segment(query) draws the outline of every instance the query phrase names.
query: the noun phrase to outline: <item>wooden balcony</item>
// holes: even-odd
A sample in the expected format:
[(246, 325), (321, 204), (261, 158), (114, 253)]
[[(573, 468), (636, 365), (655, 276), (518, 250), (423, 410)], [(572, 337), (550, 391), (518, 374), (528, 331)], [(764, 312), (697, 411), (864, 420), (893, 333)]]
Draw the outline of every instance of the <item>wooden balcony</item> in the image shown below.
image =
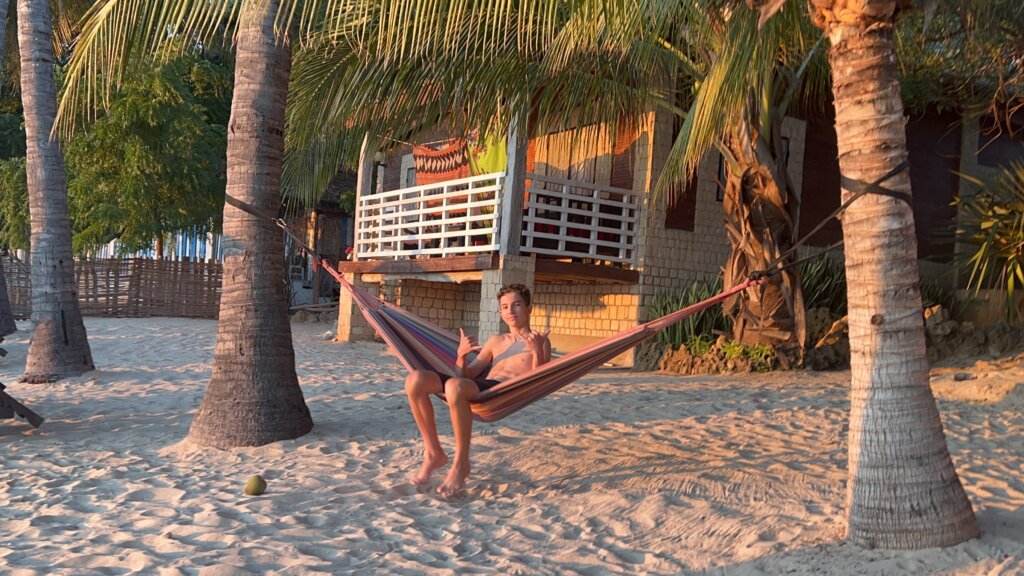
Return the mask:
[(603, 186), (527, 173), (521, 226), (517, 234), (505, 235), (501, 218), (506, 173), (495, 173), (362, 196), (357, 202), (353, 261), (342, 263), (342, 269), (351, 272), (390, 274), (426, 273), (435, 274), (478, 271), (495, 267), (500, 255), (506, 253), (498, 239), (505, 237), (518, 239), (520, 255), (537, 254), (538, 276), (588, 278), (594, 275), (590, 268), (602, 269), (598, 276), (616, 281), (635, 282), (637, 231), (639, 216), (639, 195), (631, 190)]

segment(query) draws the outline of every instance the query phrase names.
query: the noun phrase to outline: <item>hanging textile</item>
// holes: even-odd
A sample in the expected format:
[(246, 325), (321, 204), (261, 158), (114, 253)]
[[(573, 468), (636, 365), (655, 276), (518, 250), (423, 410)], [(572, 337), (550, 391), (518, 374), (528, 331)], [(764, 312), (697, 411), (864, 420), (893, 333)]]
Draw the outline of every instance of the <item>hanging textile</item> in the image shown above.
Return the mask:
[(479, 175), (504, 172), (507, 165), (507, 143), (505, 138), (499, 133), (483, 135), (480, 130), (474, 130), (471, 134), (469, 140), (469, 158), (471, 174), (475, 176)]
[(470, 176), (470, 168), (466, 141), (462, 139), (456, 139), (443, 149), (438, 150), (425, 146), (413, 146), (413, 153), (417, 185), (428, 185), (463, 178)]

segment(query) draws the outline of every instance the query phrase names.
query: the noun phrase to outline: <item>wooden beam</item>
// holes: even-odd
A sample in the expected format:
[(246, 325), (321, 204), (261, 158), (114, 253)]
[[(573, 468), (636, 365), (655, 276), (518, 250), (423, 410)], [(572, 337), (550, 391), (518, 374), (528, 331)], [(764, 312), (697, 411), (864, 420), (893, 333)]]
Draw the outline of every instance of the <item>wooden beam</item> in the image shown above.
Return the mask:
[(428, 282), (453, 283), (457, 284), (470, 283), (480, 283), (483, 276), (483, 270), (475, 270), (473, 271), (439, 272), (431, 273), (401, 274), (386, 274), (366, 273), (361, 276), (363, 282), (372, 283), (380, 283), (395, 280), (411, 279)]
[(639, 272), (631, 270), (609, 266), (597, 266), (588, 264), (565, 262), (554, 260), (537, 258), (535, 264), (534, 278), (536, 282), (556, 282), (577, 281), (590, 283), (595, 282), (607, 282), (627, 284), (637, 284), (639, 280)]
[(338, 270), (344, 273), (375, 274), (406, 274), (441, 273), (493, 269), (498, 267), (500, 257), (496, 254), (477, 255), (437, 258), (402, 260), (379, 260), (345, 261), (339, 263)]

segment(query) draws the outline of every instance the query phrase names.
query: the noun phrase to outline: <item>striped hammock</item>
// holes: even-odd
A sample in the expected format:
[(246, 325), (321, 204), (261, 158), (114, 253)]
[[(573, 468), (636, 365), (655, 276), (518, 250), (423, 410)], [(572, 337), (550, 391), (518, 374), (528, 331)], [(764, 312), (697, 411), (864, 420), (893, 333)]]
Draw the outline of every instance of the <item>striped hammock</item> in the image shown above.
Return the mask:
[[(587, 347), (549, 362), (517, 377), (502, 382), (480, 393), (471, 403), (474, 419), (487, 422), (496, 421), (571, 383), (620, 354), (653, 336), (661, 329), (723, 301), (759, 281), (748, 280), (711, 298), (598, 341)], [(325, 267), (345, 289), (350, 292), (365, 318), (377, 331), (402, 363), (409, 370), (429, 370), (451, 376), (455, 374), (455, 362), (459, 338), (450, 332), (399, 307), (373, 296), (350, 283), (326, 262)]]

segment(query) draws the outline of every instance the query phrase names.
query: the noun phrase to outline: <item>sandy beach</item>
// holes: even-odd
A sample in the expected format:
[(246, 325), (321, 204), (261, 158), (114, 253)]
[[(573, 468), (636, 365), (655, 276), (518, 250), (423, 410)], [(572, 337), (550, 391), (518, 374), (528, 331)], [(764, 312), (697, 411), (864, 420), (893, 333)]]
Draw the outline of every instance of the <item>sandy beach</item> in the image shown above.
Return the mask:
[[(420, 443), (402, 391), (403, 369), (380, 343), (335, 344), (331, 324), (293, 325), (299, 378), (316, 426), (306, 437), (262, 447), (224, 451), (191, 447), (184, 438), (210, 378), (216, 323), (208, 320), (87, 318), (86, 324), (98, 371), (52, 385), (20, 384), (30, 333), (26, 322), (2, 344), (10, 354), (0, 361), (0, 378), (9, 393), (48, 419), (37, 431), (21, 420), (0, 420), (0, 574), (583, 574), (1024, 574), (1024, 354), (932, 369), (932, 378), (953, 459), (984, 530), (982, 538), (951, 548), (906, 552), (864, 550), (842, 542), (847, 455), (848, 373), (789, 372), (721, 377), (682, 377), (617, 370), (600, 371), (498, 423), (475, 425), (473, 472), (466, 497), (448, 500), (409, 484), (405, 477), (419, 463)], [(244, 496), (242, 486), (251, 474), (263, 474), (270, 486), (263, 496)], [(446, 409), (438, 407), (438, 423), (446, 449), (452, 445)]]

